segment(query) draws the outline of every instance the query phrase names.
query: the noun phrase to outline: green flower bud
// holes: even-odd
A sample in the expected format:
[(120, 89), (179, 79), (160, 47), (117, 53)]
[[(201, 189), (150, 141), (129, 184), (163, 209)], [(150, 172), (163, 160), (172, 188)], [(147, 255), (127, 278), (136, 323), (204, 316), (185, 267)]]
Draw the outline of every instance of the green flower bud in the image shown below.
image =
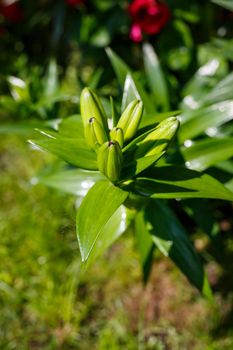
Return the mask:
[(110, 181), (115, 182), (119, 179), (121, 170), (122, 160), (122, 154), (120, 146), (118, 142), (116, 141), (108, 141), (110, 142), (106, 142), (98, 149), (97, 162), (99, 170), (107, 177)]
[(101, 145), (108, 140), (108, 137), (101, 123), (100, 123), (93, 117), (89, 119), (89, 121), (84, 130), (85, 134), (86, 141), (91, 148), (95, 150), (96, 148), (96, 146)]
[(110, 136), (111, 140), (116, 140), (119, 144), (121, 148), (123, 147), (124, 139), (124, 135), (122, 129), (118, 127), (113, 128), (110, 132)]
[(80, 103), (81, 115), (84, 127), (84, 131), (89, 122), (90, 118), (95, 118), (103, 128), (107, 132), (108, 131), (107, 118), (103, 107), (100, 100), (96, 94), (89, 88), (84, 88), (82, 91), (80, 98)]
[(172, 139), (175, 135), (179, 127), (179, 121), (174, 117), (170, 117), (163, 121), (151, 132), (138, 144), (138, 147), (135, 153), (135, 159), (147, 156), (151, 156), (162, 152), (167, 148)]
[(142, 101), (137, 100), (133, 100), (126, 108), (122, 114), (118, 122), (117, 127), (122, 129), (124, 134), (124, 141), (127, 141), (133, 137), (136, 133), (142, 117), (143, 111), (143, 105)]

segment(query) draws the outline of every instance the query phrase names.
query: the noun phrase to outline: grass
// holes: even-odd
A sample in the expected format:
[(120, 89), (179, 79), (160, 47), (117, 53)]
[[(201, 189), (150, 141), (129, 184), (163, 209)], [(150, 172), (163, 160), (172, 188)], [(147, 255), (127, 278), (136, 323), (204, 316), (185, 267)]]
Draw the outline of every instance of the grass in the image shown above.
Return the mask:
[(0, 350), (26, 350), (30, 349), (57, 350), (90, 350), (118, 350), (123, 349), (138, 350), (229, 350), (233, 348), (233, 326), (222, 327), (224, 315), (230, 315), (233, 297), (230, 290), (224, 298), (219, 291), (216, 295), (216, 307), (212, 306), (198, 294), (170, 262), (157, 256), (150, 281), (145, 288), (141, 282), (141, 273), (137, 254), (131, 236), (127, 235), (117, 243), (87, 271), (82, 268), (75, 233), (75, 198), (51, 190), (39, 185), (35, 186), (30, 184), (30, 180), (39, 168), (52, 159), (48, 155), (30, 151), (25, 144), (25, 137), (7, 136), (1, 137), (0, 146), (0, 241), (0, 258), (2, 267), (0, 273)]

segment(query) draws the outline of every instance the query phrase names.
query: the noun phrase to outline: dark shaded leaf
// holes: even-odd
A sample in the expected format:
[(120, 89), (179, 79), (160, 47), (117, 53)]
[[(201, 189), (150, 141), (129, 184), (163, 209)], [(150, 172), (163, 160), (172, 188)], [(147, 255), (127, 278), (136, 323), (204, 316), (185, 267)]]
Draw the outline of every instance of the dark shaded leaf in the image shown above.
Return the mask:
[(168, 206), (159, 201), (152, 201), (145, 211), (145, 218), (151, 226), (150, 231), (154, 241), (157, 246), (165, 256), (169, 256), (190, 281), (193, 284), (207, 297), (211, 298), (211, 291), (202, 265), (183, 227)]
[(147, 282), (152, 267), (153, 257), (154, 244), (152, 238), (150, 234), (147, 226), (147, 222), (144, 219), (144, 212), (143, 210), (138, 212), (135, 219), (135, 226), (136, 242), (139, 253), (142, 266), (144, 281), (145, 282)]

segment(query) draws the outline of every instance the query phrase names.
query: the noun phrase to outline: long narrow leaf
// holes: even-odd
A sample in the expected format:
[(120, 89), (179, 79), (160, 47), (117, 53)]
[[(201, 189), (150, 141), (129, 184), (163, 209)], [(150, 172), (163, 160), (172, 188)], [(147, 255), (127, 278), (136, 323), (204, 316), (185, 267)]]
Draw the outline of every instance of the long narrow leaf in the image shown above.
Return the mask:
[(34, 148), (38, 149), (38, 148), (49, 152), (59, 157), (68, 163), (84, 169), (91, 170), (97, 170), (96, 154), (92, 151), (88, 147), (83, 139), (76, 139), (64, 137), (54, 133), (53, 136), (46, 134), (44, 135), (43, 139), (28, 141)]
[(164, 166), (162, 167), (157, 167), (147, 170), (139, 177), (128, 185), (131, 190), (138, 194), (149, 197), (156, 198), (213, 198), (233, 201), (233, 193), (218, 181), (209, 175), (200, 173), (195, 171), (180, 167), (172, 166)]
[(144, 218), (144, 212), (143, 210), (137, 213), (135, 220), (135, 230), (137, 247), (139, 252), (141, 262), (142, 266), (144, 281), (145, 282), (147, 281), (152, 267), (153, 256), (154, 244), (151, 236), (149, 232), (147, 223)]
[[(139, 80), (136, 76), (127, 65), (114, 51), (109, 48), (108, 47), (107, 52), (108, 56), (115, 72), (122, 90), (124, 89), (126, 77), (127, 77), (128, 73), (131, 77), (132, 82), (135, 86), (144, 104), (144, 107), (147, 113), (153, 113), (155, 107), (154, 102), (147, 93)], [(132, 88), (128, 85), (130, 89)]]
[(123, 191), (112, 184), (108, 181), (103, 180), (96, 183), (89, 191), (83, 201), (78, 211), (77, 218), (77, 234), (81, 255), (82, 261), (86, 261), (95, 245), (98, 244), (98, 239), (101, 235), (101, 233), (105, 226), (109, 221), (116, 211), (124, 202), (128, 196), (128, 192)]
[(128, 225), (129, 225), (129, 221), (127, 217), (127, 211), (126, 209), (122, 204), (111, 217), (107, 223), (101, 230), (96, 243), (90, 253), (88, 257), (88, 261), (87, 262), (88, 266), (91, 264), (109, 248), (126, 230)]
[(155, 102), (159, 109), (161, 108), (163, 112), (164, 111), (168, 111), (169, 107), (169, 101), (167, 85), (164, 76), (160, 63), (156, 54), (152, 46), (148, 43), (147, 43), (143, 45), (143, 55), (145, 67), (146, 75), (152, 91), (155, 98)]
[(182, 147), (181, 150), (183, 156), (186, 161), (186, 166), (191, 169), (202, 171), (209, 167), (217, 164), (232, 157), (233, 155), (233, 138), (227, 137), (223, 138), (210, 138), (195, 142), (189, 147)]
[(233, 11), (233, 1), (231, 0), (210, 0), (214, 3), (227, 9)]
[[(145, 211), (145, 218), (151, 226), (151, 233), (155, 243), (162, 253), (170, 257), (191, 282), (207, 297), (211, 298), (211, 292), (208, 281), (201, 263), (183, 227), (168, 206), (159, 201), (153, 201)], [(161, 242), (163, 242), (162, 249), (161, 248)], [(160, 244), (157, 243), (159, 239)]]
[(180, 129), (179, 134), (179, 139), (181, 143), (188, 139), (192, 139), (204, 133), (210, 134), (215, 132), (215, 128), (220, 126), (232, 120), (233, 118), (233, 101), (225, 101), (218, 103), (214, 104), (209, 107), (199, 109), (194, 111), (190, 111), (184, 112), (181, 116), (181, 120), (182, 120)]
[(33, 179), (33, 182), (41, 183), (45, 185), (56, 189), (63, 192), (72, 194), (76, 196), (85, 196), (89, 189), (98, 181), (105, 178), (98, 172), (91, 171), (87, 171), (80, 169), (74, 169), (72, 170), (62, 170), (57, 172), (53, 172), (50, 174), (45, 174)]

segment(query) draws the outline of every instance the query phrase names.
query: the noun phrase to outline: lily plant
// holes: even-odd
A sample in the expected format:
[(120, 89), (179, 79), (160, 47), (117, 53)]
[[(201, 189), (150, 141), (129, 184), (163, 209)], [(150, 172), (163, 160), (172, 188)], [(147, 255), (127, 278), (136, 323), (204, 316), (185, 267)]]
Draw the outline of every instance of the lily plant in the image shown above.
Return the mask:
[(74, 193), (79, 196), (82, 200), (77, 212), (77, 236), (82, 260), (85, 264), (89, 264), (100, 255), (129, 228), (134, 234), (140, 255), (145, 281), (148, 278), (153, 259), (153, 253), (156, 248), (165, 256), (169, 256), (194, 285), (207, 296), (211, 296), (210, 288), (200, 259), (191, 242), (185, 229), (169, 205), (168, 199), (183, 200), (190, 198), (212, 198), (230, 201), (233, 200), (233, 193), (221, 183), (210, 175), (187, 168), (174, 160), (180, 155), (176, 140), (176, 135), (179, 131), (179, 119), (171, 114), (159, 123), (152, 123), (146, 126), (143, 122), (147, 116), (143, 109), (143, 103), (141, 99), (132, 97), (121, 114), (117, 114), (113, 101), (111, 105), (111, 116), (106, 113), (100, 98), (89, 88), (85, 88), (82, 92), (80, 98), (81, 117), (77, 115), (67, 118), (59, 124), (57, 131), (41, 130), (41, 139), (30, 141), (33, 145), (56, 155), (72, 166), (62, 171), (43, 178), (43, 183), (59, 188), (61, 184), (64, 191)]

